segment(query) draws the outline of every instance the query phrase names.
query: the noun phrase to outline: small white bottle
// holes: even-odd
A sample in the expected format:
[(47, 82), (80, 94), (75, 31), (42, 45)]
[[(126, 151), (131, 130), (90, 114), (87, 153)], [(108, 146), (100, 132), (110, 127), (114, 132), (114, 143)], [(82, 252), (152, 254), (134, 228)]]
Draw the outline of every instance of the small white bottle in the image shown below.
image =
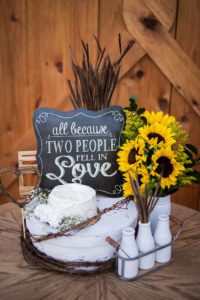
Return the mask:
[[(139, 252), (141, 253), (139, 254), (144, 254), (155, 249), (155, 245), (153, 236), (152, 235), (150, 224), (150, 222), (146, 223), (141, 223), (143, 222), (139, 221), (139, 227), (138, 234), (136, 240)], [(147, 255), (146, 255), (139, 259), (139, 268), (142, 269), (150, 269), (154, 267), (155, 263), (155, 252), (152, 253)]]
[[(156, 229), (154, 235), (154, 240), (157, 248), (161, 246), (163, 246), (169, 243), (171, 243), (172, 239), (172, 235), (170, 230), (169, 217), (168, 215), (161, 215), (158, 217), (158, 221)], [(158, 251), (156, 251), (156, 262), (163, 263), (164, 263), (168, 262), (171, 258), (172, 247), (171, 245)]]
[[(120, 249), (118, 251), (119, 256), (123, 257), (124, 258), (133, 258), (138, 256), (138, 250), (137, 245), (135, 239), (135, 230), (130, 227), (126, 227), (122, 232), (122, 240)], [(122, 273), (123, 265), (122, 259), (118, 258), (118, 274), (124, 278), (129, 279), (134, 278), (138, 273), (138, 268), (139, 262), (138, 260), (128, 261), (124, 261), (124, 273)]]

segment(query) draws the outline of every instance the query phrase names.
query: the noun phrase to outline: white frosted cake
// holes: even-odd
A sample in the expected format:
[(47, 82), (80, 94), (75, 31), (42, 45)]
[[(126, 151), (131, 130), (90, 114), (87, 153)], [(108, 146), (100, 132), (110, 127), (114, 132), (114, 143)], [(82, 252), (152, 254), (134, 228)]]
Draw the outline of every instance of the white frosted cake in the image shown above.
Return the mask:
[(89, 218), (97, 214), (96, 193), (93, 189), (88, 186), (83, 185), (74, 183), (68, 183), (70, 184), (59, 185), (54, 188), (50, 193), (48, 199), (48, 203), (44, 204), (38, 204), (34, 210), (34, 215), (43, 222), (48, 224), (54, 228), (58, 228), (63, 219), (67, 217), (76, 218), (80, 220), (80, 221), (84, 221)]
[[(93, 225), (83, 229), (70, 236), (64, 236), (55, 238), (40, 242), (34, 242), (34, 246), (40, 251), (58, 260), (75, 261), (104, 261), (109, 259), (114, 253), (115, 249), (108, 244), (105, 239), (108, 235), (120, 243), (121, 237), (121, 233), (123, 229), (129, 226), (135, 227), (137, 219), (137, 212), (135, 204), (131, 201), (127, 206), (125, 203), (123, 208), (110, 211), (102, 215), (99, 221)], [(26, 211), (26, 222), (27, 228), (31, 234), (37, 236), (46, 235), (51, 232), (57, 232), (62, 226), (66, 226), (66, 222), (75, 224), (95, 215), (97, 212), (97, 207), (101, 210), (114, 204), (124, 198), (113, 198), (97, 195), (95, 191), (90, 187), (79, 184), (65, 184), (54, 188), (51, 192), (46, 203), (40, 204), (36, 196), (27, 206)]]
[(80, 216), (84, 220), (97, 214), (96, 191), (88, 186), (75, 183), (59, 185), (54, 188), (49, 195), (48, 203), (54, 210), (54, 211), (59, 213), (62, 212), (66, 216)]

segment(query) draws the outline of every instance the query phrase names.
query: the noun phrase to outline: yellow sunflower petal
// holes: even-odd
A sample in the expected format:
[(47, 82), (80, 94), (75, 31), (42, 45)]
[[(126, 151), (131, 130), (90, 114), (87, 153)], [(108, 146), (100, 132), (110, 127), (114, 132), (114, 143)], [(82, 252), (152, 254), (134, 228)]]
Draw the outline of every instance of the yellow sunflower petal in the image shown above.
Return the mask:
[(171, 116), (170, 116), (167, 114), (163, 115), (163, 112), (157, 112), (159, 113), (145, 111), (143, 114), (143, 115), (146, 119), (148, 124), (150, 124), (151, 125), (156, 123), (160, 123), (161, 125), (168, 126), (172, 123), (175, 122), (175, 118)]
[(124, 197), (127, 197), (135, 195), (134, 194), (130, 181), (128, 181), (124, 183), (123, 186), (123, 193)]
[(150, 148), (155, 147), (155, 145), (163, 144), (164, 142), (165, 146), (169, 146), (173, 145), (176, 141), (174, 140), (170, 129), (158, 123), (154, 123), (153, 125), (145, 125), (145, 126), (140, 128), (139, 131), (140, 137), (144, 139), (150, 146)]
[(140, 161), (142, 161), (142, 159), (144, 155), (144, 151), (145, 145), (144, 141), (140, 141), (137, 139), (133, 141), (129, 141), (124, 144), (123, 145), (117, 155), (118, 155), (117, 161), (119, 165), (119, 170), (123, 172), (125, 172), (131, 169), (135, 169)]
[(169, 188), (171, 185), (175, 185), (177, 181), (177, 177), (183, 170), (184, 172), (184, 166), (177, 162), (175, 158), (175, 153), (169, 148), (161, 148), (156, 151), (152, 156), (153, 166), (151, 173), (152, 176), (156, 176), (158, 178), (162, 177), (161, 178), (161, 186), (164, 190), (165, 187)]

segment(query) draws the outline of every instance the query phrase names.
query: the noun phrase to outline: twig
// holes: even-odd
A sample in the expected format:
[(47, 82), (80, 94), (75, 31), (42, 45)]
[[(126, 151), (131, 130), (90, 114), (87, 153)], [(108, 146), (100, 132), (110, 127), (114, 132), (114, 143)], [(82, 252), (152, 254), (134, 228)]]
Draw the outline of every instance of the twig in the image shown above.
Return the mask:
[(158, 201), (159, 197), (159, 193), (161, 180), (161, 177), (160, 177), (157, 183), (156, 188), (154, 192), (153, 199), (151, 196), (151, 200), (148, 208), (148, 214), (150, 215)]
[(147, 218), (146, 211), (145, 203), (143, 203), (147, 201), (144, 201), (144, 197), (142, 195), (140, 191), (139, 182), (138, 176), (136, 173), (136, 179), (135, 181), (139, 196), (141, 200), (140, 200), (141, 202), (143, 214), (143, 221), (144, 223), (147, 222)]
[(121, 209), (124, 205), (129, 203), (130, 201), (131, 200), (127, 198), (120, 201), (119, 201), (110, 207), (106, 208), (101, 211), (99, 211), (97, 215), (96, 215), (91, 218), (89, 218), (85, 221), (73, 226), (73, 228), (71, 228), (61, 231), (54, 233), (50, 233), (47, 235), (31, 235), (31, 236), (35, 243), (36, 242), (40, 242), (51, 239), (63, 236), (68, 236), (72, 235), (76, 233), (82, 229), (86, 228), (86, 227), (94, 224), (97, 222), (98, 222), (102, 215), (110, 211)]
[(137, 188), (135, 182), (131, 176), (129, 172), (129, 176), (131, 184), (134, 194), (134, 195), (136, 199), (136, 205), (138, 209), (138, 212), (141, 220), (145, 219), (144, 218), (142, 207), (140, 196), (139, 196)]
[(114, 248), (117, 250), (119, 250), (119, 249), (129, 258), (131, 258), (127, 252), (121, 247), (121, 245), (109, 236), (107, 238), (106, 236), (106, 241)]
[(121, 37), (119, 34), (119, 44), (120, 56), (112, 63), (108, 55), (105, 55), (105, 48), (102, 49), (100, 43), (95, 35), (94, 38), (96, 42), (97, 48), (97, 58), (93, 66), (90, 59), (89, 45), (82, 40), (81, 42), (83, 50), (82, 59), (82, 64), (80, 67), (76, 62), (72, 51), (70, 47), (70, 53), (72, 66), (72, 70), (74, 75), (74, 86), (69, 79), (68, 84), (70, 92), (70, 98), (74, 107), (76, 108), (81, 107), (86, 108), (92, 110), (97, 110), (102, 109), (110, 105), (112, 96), (118, 81), (120, 71), (121, 67), (121, 63), (123, 59), (133, 45), (134, 41), (129, 41), (127, 45), (124, 50), (122, 50), (121, 41)]

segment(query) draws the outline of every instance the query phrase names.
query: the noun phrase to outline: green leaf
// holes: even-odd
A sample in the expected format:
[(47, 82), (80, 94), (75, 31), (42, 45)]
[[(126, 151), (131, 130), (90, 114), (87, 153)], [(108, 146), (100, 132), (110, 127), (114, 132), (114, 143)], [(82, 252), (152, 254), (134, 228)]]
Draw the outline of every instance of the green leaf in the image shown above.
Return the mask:
[(187, 155), (191, 161), (191, 162), (194, 166), (195, 162), (194, 160), (191, 152), (185, 148), (184, 151)]
[(170, 195), (178, 191), (179, 189), (177, 186), (176, 188), (170, 189), (168, 191), (168, 195)]
[(136, 103), (132, 101), (130, 104), (130, 110), (135, 112), (136, 111), (138, 107)]
[(140, 108), (137, 110), (137, 114), (140, 115), (144, 113), (145, 112), (145, 108)]
[(141, 119), (144, 123), (146, 126), (147, 122), (147, 119), (143, 116), (142, 115)]
[(126, 137), (124, 133), (122, 133), (121, 136), (121, 142), (123, 145), (126, 141)]
[(135, 96), (130, 96), (129, 100), (131, 101), (135, 101), (133, 102), (137, 103), (137, 97)]
[(179, 190), (178, 186), (173, 186), (175, 187), (167, 188), (166, 188), (161, 191), (161, 195), (162, 197), (173, 194), (174, 193)]
[(136, 111), (138, 107), (137, 103), (136, 105), (137, 99), (135, 96), (132, 96), (129, 98), (130, 102), (130, 110), (132, 111)]
[(190, 144), (186, 144), (185, 146), (191, 151), (198, 156), (198, 150), (194, 145)]
[(193, 171), (186, 172), (187, 176), (191, 176), (195, 178), (194, 184), (195, 183), (200, 183), (200, 172), (197, 170), (191, 170)]

